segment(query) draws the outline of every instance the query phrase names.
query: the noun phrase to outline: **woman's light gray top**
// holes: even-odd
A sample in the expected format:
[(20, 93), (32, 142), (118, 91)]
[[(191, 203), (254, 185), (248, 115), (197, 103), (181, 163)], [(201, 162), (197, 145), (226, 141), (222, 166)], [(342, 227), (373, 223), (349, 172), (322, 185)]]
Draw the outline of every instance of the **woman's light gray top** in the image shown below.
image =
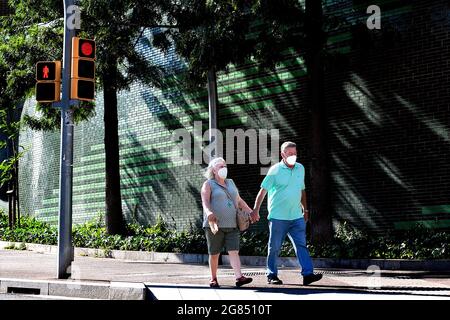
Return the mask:
[[(237, 188), (235, 184), (232, 179), (225, 179), (225, 184), (226, 182), (228, 192), (232, 199), (232, 201), (225, 191), (225, 187), (221, 185), (214, 179), (210, 179), (206, 182), (208, 182), (211, 189), (210, 202), (210, 207), (212, 212), (217, 216), (218, 220), (218, 224), (219, 228), (237, 228), (236, 215), (236, 208), (238, 192)], [(209, 227), (206, 213), (204, 211), (203, 216), (203, 227)]]

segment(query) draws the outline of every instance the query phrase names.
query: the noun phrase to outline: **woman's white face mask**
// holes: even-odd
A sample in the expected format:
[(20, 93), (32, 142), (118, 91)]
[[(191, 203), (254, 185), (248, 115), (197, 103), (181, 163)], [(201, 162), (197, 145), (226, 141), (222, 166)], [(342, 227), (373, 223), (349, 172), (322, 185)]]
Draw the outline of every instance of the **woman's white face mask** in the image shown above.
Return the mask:
[(227, 169), (228, 168), (224, 167), (220, 169), (219, 169), (217, 173), (220, 178), (225, 179), (226, 179), (227, 175)]

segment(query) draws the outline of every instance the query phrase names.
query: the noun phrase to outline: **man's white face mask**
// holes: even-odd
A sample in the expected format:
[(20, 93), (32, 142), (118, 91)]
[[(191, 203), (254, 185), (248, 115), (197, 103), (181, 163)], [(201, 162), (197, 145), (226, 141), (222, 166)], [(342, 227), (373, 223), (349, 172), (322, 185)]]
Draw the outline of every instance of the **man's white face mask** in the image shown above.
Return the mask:
[(286, 158), (286, 162), (291, 166), (295, 165), (297, 158), (297, 156), (295, 155), (291, 155), (293, 156), (290, 156)]

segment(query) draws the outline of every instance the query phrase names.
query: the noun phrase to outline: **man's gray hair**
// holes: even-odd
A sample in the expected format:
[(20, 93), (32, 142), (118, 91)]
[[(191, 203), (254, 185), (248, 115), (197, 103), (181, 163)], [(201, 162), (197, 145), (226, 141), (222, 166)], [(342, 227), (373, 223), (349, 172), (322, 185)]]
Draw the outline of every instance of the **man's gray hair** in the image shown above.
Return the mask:
[(204, 176), (208, 179), (213, 179), (214, 177), (213, 169), (217, 164), (222, 163), (226, 163), (224, 159), (221, 157), (216, 157), (210, 161), (208, 166), (204, 174)]
[(280, 150), (281, 148), (281, 152), (284, 152), (285, 150), (285, 149), (294, 147), (295, 148), (296, 148), (296, 144), (293, 142), (289, 141), (282, 143)]

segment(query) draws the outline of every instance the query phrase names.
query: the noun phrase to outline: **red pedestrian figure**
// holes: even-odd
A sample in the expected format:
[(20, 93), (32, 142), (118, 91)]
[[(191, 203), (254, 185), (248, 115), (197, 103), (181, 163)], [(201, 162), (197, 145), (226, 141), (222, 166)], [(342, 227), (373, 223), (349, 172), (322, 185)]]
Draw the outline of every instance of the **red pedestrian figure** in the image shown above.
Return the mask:
[(46, 79), (49, 77), (49, 71), (50, 71), (47, 65), (45, 65), (43, 69), (43, 78)]

